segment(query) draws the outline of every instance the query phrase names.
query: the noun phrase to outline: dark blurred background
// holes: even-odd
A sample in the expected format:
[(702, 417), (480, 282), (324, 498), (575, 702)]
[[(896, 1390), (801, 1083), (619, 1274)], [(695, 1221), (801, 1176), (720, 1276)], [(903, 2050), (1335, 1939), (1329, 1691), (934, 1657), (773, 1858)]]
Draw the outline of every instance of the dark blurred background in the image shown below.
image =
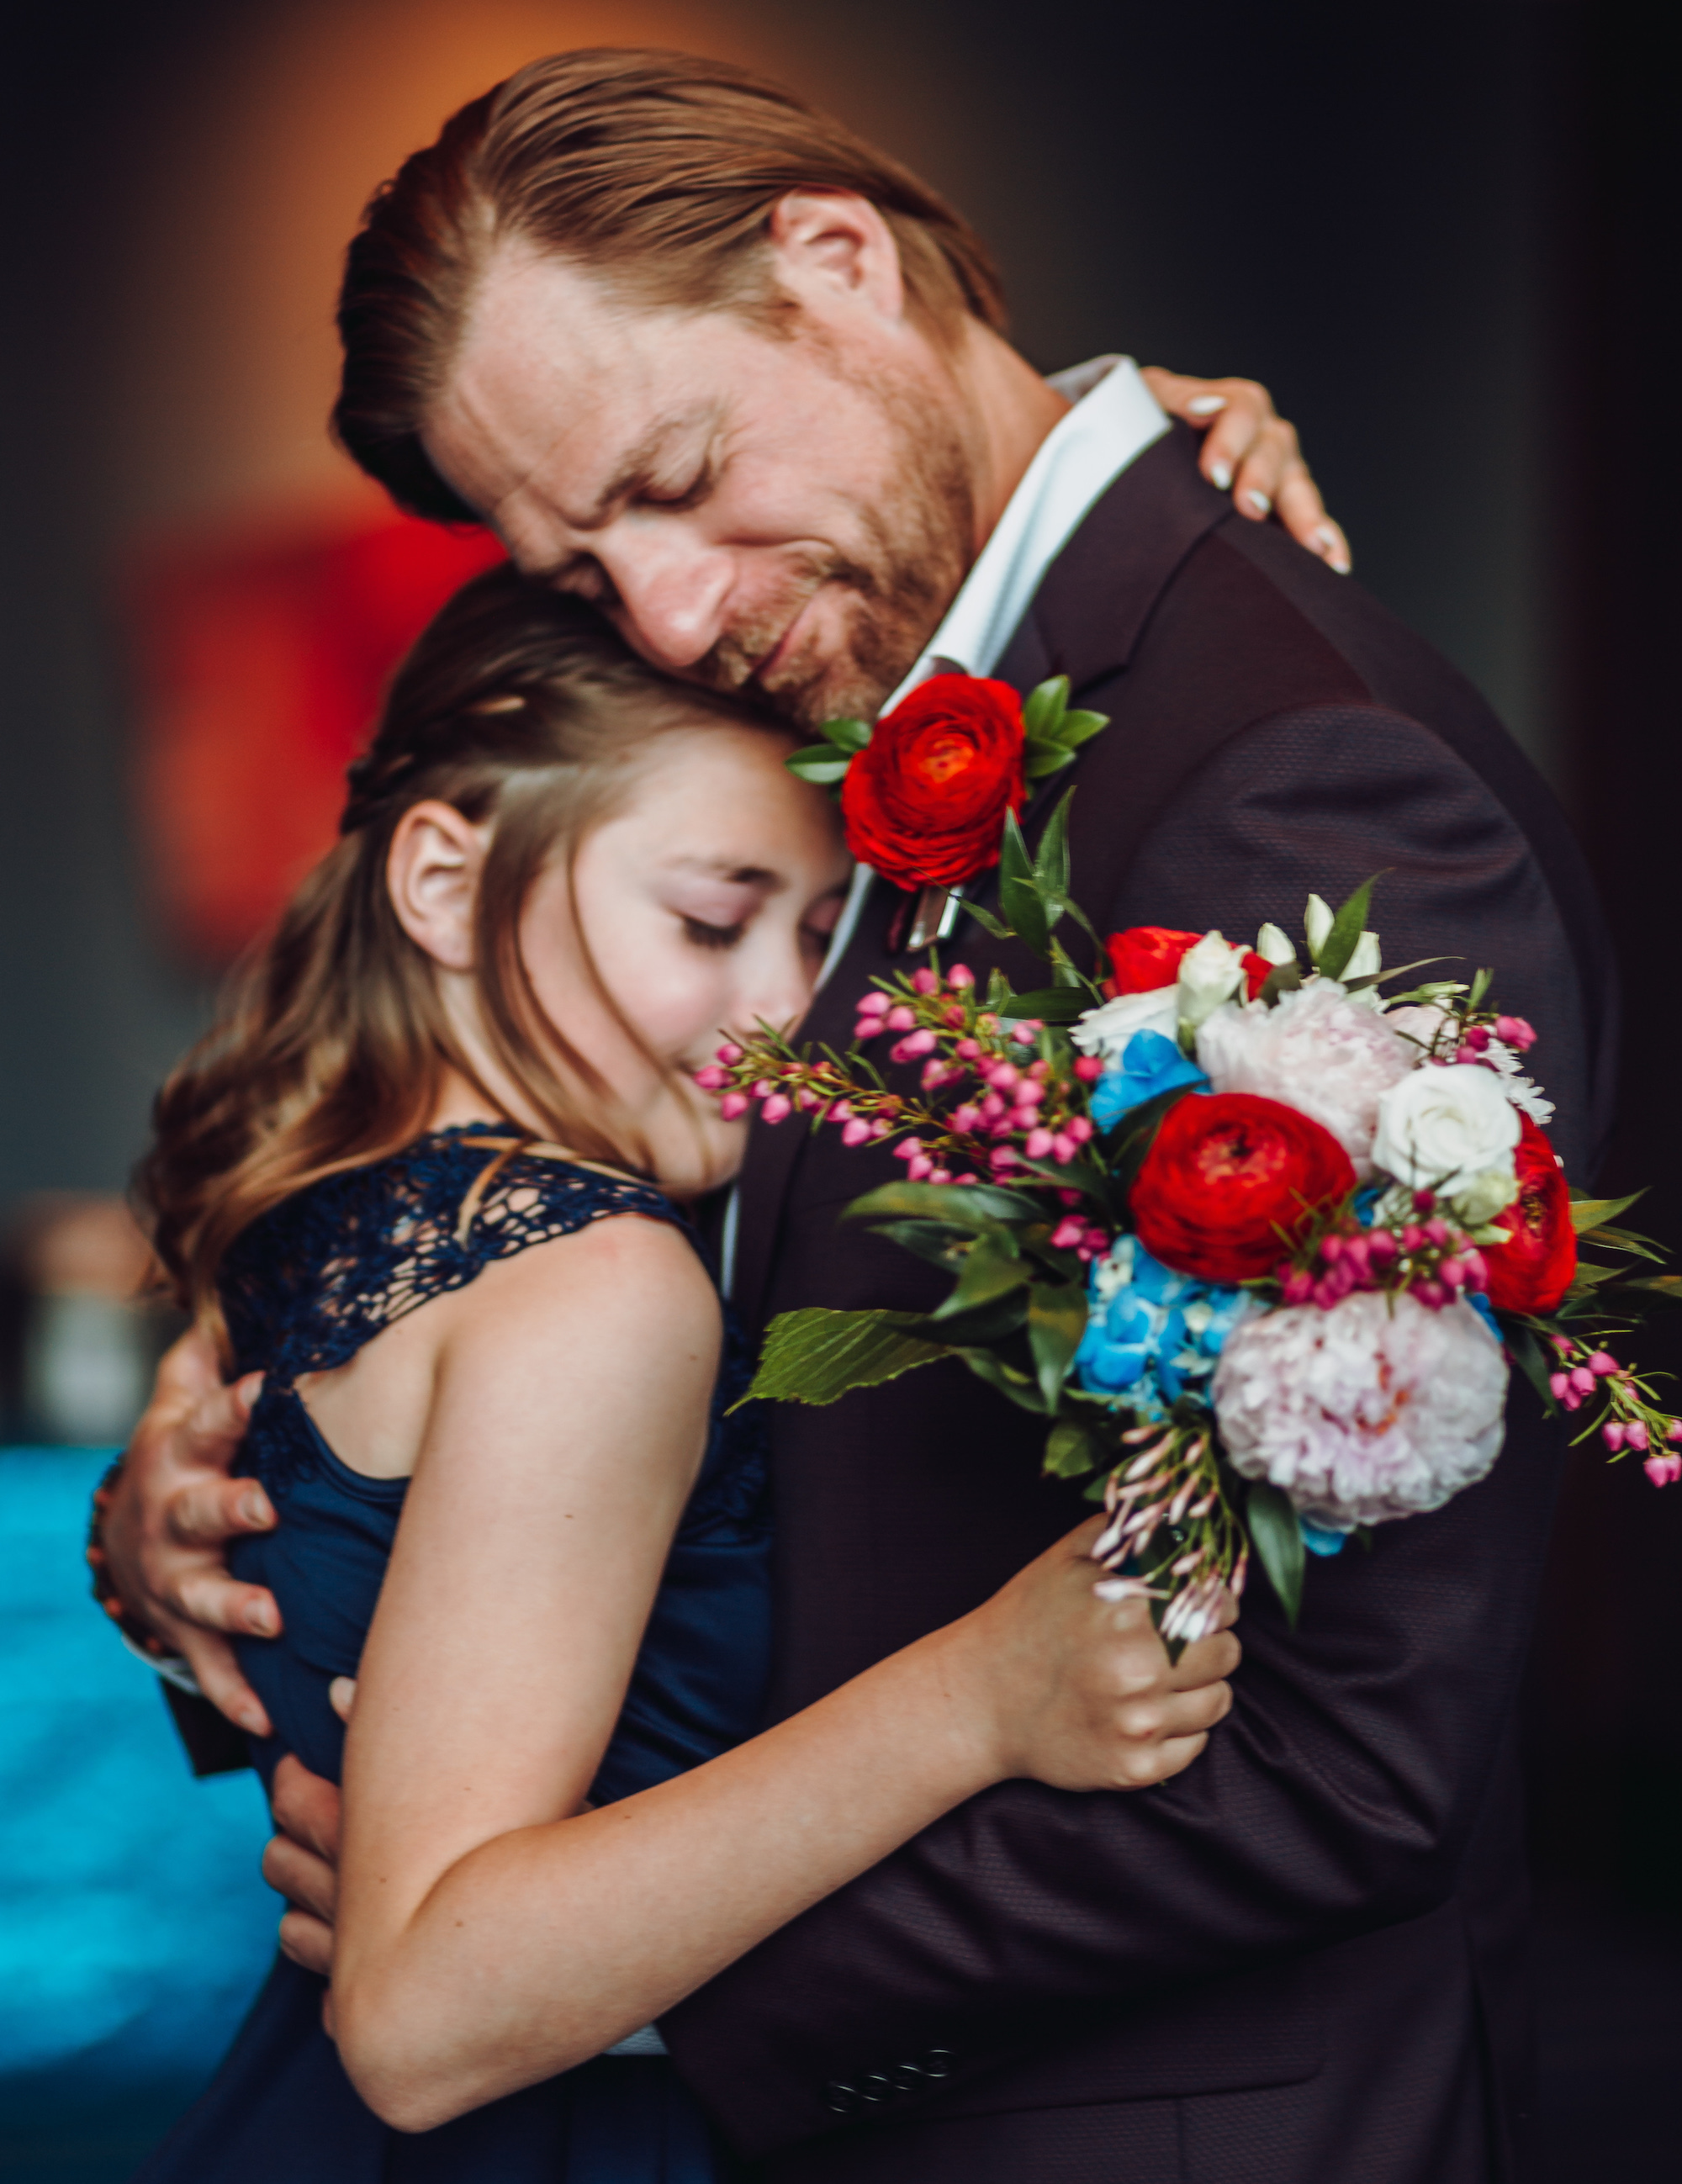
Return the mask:
[[(369, 189), (463, 100), (542, 51), (603, 42), (676, 45), (748, 60), (805, 89), (922, 170), (973, 217), (1003, 259), (1022, 348), (1047, 369), (1111, 348), (1187, 370), (1261, 377), (1297, 423), (1364, 582), (1471, 674), (1555, 784), (1591, 856), (1620, 940), (1629, 1004), (1623, 1128), (1608, 1184), (1653, 1182), (1644, 1225), (1682, 1247), (1672, 874), (1681, 816), (1671, 638), (1678, 622), (1677, 85), (1641, 12), (1617, 4), (1141, 7), (1125, 0), (833, 0), (822, 10), (744, 0), (9, 0), (0, 116), (5, 220), (0, 610), (0, 1220), (8, 1225), (4, 1345), (12, 1430), (70, 1442), (117, 1439), (159, 1324), (135, 1318), (120, 1193), (159, 1076), (195, 1029), (226, 956), (327, 837), (337, 773), (393, 649), (466, 565), (398, 526), (326, 441), (336, 260)], [(1682, 1498), (1585, 1451), (1568, 1484), (1529, 1695), (1550, 2153), (1557, 2180), (1676, 2175), (1665, 2101), (1682, 1996)], [(30, 2176), (120, 2176), (113, 2152), (61, 2156), (3, 2098), (8, 2064), (0, 2026), (0, 2110), (29, 2141)], [(1668, 1329), (1642, 1346), (1655, 1364), (1682, 1368), (1682, 1340)], [(70, 1736), (31, 1764), (72, 1765)]]

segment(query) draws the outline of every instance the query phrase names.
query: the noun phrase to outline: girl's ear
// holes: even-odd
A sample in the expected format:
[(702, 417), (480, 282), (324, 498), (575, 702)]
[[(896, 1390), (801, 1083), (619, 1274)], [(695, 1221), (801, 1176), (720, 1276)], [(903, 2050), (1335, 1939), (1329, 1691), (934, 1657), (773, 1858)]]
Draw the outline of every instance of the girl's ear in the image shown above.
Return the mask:
[(387, 866), (387, 885), (395, 912), (408, 937), (443, 968), (463, 972), (472, 970), (474, 961), (474, 906), (485, 853), (486, 836), (451, 805), (429, 799), (405, 811), (393, 834)]

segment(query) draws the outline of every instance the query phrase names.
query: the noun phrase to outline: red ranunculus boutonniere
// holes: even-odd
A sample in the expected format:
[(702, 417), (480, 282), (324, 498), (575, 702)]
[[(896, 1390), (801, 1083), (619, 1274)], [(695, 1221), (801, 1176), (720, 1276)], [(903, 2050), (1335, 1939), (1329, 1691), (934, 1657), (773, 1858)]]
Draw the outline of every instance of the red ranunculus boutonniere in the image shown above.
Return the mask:
[(1106, 724), (1106, 716), (1069, 709), (1067, 677), (1041, 684), (1024, 703), (1009, 683), (950, 672), (927, 679), (872, 727), (859, 721), (837, 720), (822, 725), (823, 743), (796, 753), (787, 763), (808, 780), (838, 786), (846, 838), (855, 856), (903, 889), (956, 888), (998, 862), (1004, 816), (1020, 812), (1032, 783), (1069, 764), (1079, 746)]

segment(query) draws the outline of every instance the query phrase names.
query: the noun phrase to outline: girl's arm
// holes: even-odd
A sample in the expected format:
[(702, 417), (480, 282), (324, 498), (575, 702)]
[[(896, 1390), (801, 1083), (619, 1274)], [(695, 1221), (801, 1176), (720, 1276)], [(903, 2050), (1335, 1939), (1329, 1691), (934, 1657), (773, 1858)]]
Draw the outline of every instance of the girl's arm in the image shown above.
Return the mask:
[(595, 2056), (978, 1790), (1021, 1774), (1068, 1788), (1139, 1787), (1187, 1764), (1226, 1708), (1234, 1641), (1214, 1639), (1171, 1676), (1141, 1602), (1099, 1602), (1083, 1527), (977, 1611), (891, 1658), (793, 1719), (689, 1774), (603, 1809), (577, 1814), (613, 1730), (673, 1534), (700, 1459), (720, 1334), (716, 1297), (687, 1243), (670, 1228), (617, 1217), (492, 1268), (463, 1294), (439, 1346), (430, 1422), (364, 1660), (346, 1758), (346, 1827), (333, 1994), (340, 2051), (364, 2098), (398, 2128), (420, 2130)]

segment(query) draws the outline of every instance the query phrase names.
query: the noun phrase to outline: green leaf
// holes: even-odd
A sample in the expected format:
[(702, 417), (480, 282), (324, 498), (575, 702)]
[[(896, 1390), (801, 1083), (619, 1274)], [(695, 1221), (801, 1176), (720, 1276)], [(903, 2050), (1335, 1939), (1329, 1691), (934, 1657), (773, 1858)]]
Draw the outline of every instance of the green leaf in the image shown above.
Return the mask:
[(1029, 743), (1025, 750), (1025, 775), (1031, 783), (1041, 780), (1072, 764), (1075, 754), (1054, 743)]
[(1072, 709), (1065, 712), (1055, 732), (1056, 738), (1064, 747), (1072, 750), (1080, 746), (1109, 724), (1109, 716), (1085, 710)]
[(1010, 927), (983, 907), (965, 898), (961, 898), (961, 909), (977, 921), (993, 937), (1005, 940), (1014, 937)]
[(1080, 989), (1067, 985), (1034, 990), (1014, 996), (998, 1013), (1008, 1020), (1031, 1018), (1055, 1025), (1071, 1025), (1094, 1006), (1091, 996)]
[(1011, 1227), (1044, 1220), (1044, 1210), (1026, 1196), (989, 1184), (938, 1185), (905, 1181), (883, 1184), (849, 1203), (841, 1215), (842, 1219), (905, 1218), (939, 1222), (972, 1234), (983, 1233), (1001, 1223)]
[(1246, 1524), (1254, 1552), (1276, 1592), (1291, 1628), (1295, 1628), (1300, 1607), (1305, 1567), (1305, 1547), (1296, 1510), (1284, 1493), (1267, 1481), (1252, 1481), (1245, 1500)]
[(1009, 1232), (1000, 1230), (996, 1237), (979, 1236), (967, 1249), (957, 1283), (932, 1316), (937, 1322), (991, 1302), (1028, 1284), (1028, 1272), (1016, 1256)]
[(1502, 1324), (1510, 1356), (1534, 1387), (1546, 1406), (1551, 1409), (1555, 1401), (1549, 1384), (1550, 1367), (1540, 1341), (1533, 1328), (1504, 1319)]
[(1579, 1259), (1571, 1286), (1572, 1290), (1596, 1288), (1606, 1283), (1622, 1280), (1627, 1278), (1627, 1269), (1588, 1262)]
[(1016, 1406), (1033, 1413), (1044, 1415), (1044, 1407), (1038, 1389), (1026, 1375), (1006, 1364), (992, 1349), (962, 1347), (955, 1352), (976, 1376), (1003, 1395)]
[(1083, 1421), (1067, 1418), (1057, 1420), (1047, 1440), (1043, 1468), (1045, 1474), (1067, 1479), (1080, 1478), (1097, 1467), (1104, 1453), (1097, 1437)]
[(1315, 962), (1323, 977), (1339, 978), (1358, 944), (1369, 917), (1372, 892), (1378, 874), (1362, 883), (1337, 911), (1330, 930)]
[(1476, 1011), (1488, 991), (1493, 978), (1493, 972), (1487, 967), (1480, 967), (1474, 974), (1471, 985), (1467, 1005), (1469, 1011)]
[(1025, 733), (1029, 738), (1039, 738), (1054, 734), (1066, 711), (1070, 688), (1070, 679), (1066, 675), (1055, 677), (1040, 683), (1028, 695), (1023, 703), (1022, 717)]
[(1579, 1236), (1613, 1221), (1646, 1195), (1645, 1190), (1618, 1199), (1600, 1200), (1573, 1197), (1570, 1209), (1573, 1228)]
[(1069, 811), (1074, 791), (1072, 788), (1062, 798), (1047, 822), (1034, 859), (1033, 878), (1050, 926), (1055, 926), (1064, 911), (1070, 889), (1070, 858), (1068, 844)]
[(1014, 933), (1037, 953), (1044, 956), (1049, 950), (1050, 926), (1045, 908), (1040, 899), (1032, 863), (1015, 813), (1005, 811), (1000, 866), (1000, 906)]
[(844, 777), (849, 760), (838, 755), (833, 746), (824, 744), (803, 749), (788, 757), (784, 762), (787, 769), (805, 781), (822, 785), (837, 783)]
[(855, 1388), (883, 1384), (910, 1370), (953, 1354), (948, 1346), (906, 1332), (907, 1316), (882, 1310), (849, 1312), (810, 1308), (777, 1316), (768, 1329), (753, 1384), (743, 1401), (753, 1397), (826, 1406)]
[(1673, 1274), (1657, 1277), (1640, 1277), (1630, 1282), (1629, 1287), (1658, 1295), (1669, 1301), (1682, 1302), (1682, 1275)]
[(869, 724), (857, 719), (838, 718), (820, 723), (819, 732), (830, 744), (850, 755), (866, 748), (872, 740), (872, 730)]
[(1087, 1322), (1087, 1300), (1084, 1283), (1052, 1284), (1036, 1281), (1030, 1288), (1028, 1321), (1028, 1340), (1039, 1382), (1048, 1411), (1054, 1412), (1072, 1360), (1084, 1332)]
[(1302, 986), (1302, 978), (1299, 966), (1294, 958), (1289, 961), (1274, 967), (1264, 982), (1259, 997), (1267, 1006), (1274, 1006), (1284, 993), (1297, 990)]
[(875, 1232), (929, 1262), (944, 1267), (950, 1273), (955, 1271), (959, 1234), (951, 1226), (933, 1220), (911, 1218), (880, 1223)]

